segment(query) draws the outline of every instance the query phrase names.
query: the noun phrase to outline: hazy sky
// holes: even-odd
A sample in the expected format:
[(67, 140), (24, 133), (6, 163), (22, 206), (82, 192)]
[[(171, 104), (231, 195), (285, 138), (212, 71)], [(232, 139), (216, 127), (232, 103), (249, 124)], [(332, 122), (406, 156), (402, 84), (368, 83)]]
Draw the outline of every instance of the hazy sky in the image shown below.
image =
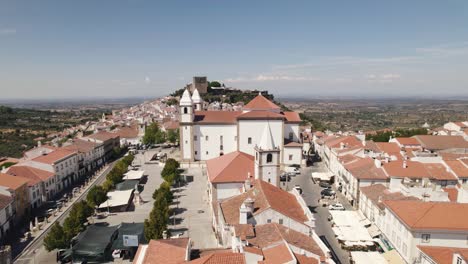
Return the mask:
[(267, 89), (280, 96), (305, 94), (310, 96), (351, 95), (450, 95), (468, 95), (468, 0), (342, 1), (223, 1), (177, 0), (165, 1), (111, 0), (47, 1), (0, 0), (0, 98), (45, 98), (159, 96), (181, 87), (195, 75), (207, 75), (210, 80), (220, 80), (230, 87)]

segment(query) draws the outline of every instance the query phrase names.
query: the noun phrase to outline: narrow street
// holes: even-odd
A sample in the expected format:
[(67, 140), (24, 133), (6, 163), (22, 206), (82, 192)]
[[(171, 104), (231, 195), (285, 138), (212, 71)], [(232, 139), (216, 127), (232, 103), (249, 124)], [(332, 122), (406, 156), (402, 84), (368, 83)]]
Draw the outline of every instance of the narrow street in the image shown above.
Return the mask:
[[(303, 191), (303, 197), (315, 217), (316, 231), (317, 235), (323, 239), (323, 236), (327, 242), (323, 241), (331, 250), (336, 263), (349, 264), (349, 255), (348, 251), (343, 250), (335, 237), (335, 235), (331, 228), (330, 222), (328, 220), (329, 212), (327, 207), (318, 206), (318, 201), (321, 196), (320, 191), (321, 193), (322, 188), (311, 180), (311, 172), (323, 172), (327, 170), (322, 162), (317, 162), (312, 166), (301, 169), (301, 174), (293, 177), (287, 185), (282, 182), (282, 187), (289, 190), (296, 185), (299, 185)], [(350, 209), (350, 204), (343, 203), (347, 210)]]

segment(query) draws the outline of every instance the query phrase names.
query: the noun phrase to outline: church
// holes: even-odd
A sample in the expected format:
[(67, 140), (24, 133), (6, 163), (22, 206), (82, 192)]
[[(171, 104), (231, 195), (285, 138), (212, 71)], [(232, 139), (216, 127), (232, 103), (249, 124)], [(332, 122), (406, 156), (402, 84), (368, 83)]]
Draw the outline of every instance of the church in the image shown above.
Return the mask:
[(180, 100), (180, 140), (182, 162), (206, 161), (236, 151), (254, 156), (265, 155), (266, 162), (274, 160), (278, 164), (282, 165), (301, 164), (302, 158), (302, 144), (300, 140), (299, 125), (301, 120), (298, 114), (294, 112), (284, 111), (278, 106), (260, 94), (243, 107), (242, 111), (204, 111), (203, 106), (203, 100), (196, 88), (192, 95), (186, 88)]

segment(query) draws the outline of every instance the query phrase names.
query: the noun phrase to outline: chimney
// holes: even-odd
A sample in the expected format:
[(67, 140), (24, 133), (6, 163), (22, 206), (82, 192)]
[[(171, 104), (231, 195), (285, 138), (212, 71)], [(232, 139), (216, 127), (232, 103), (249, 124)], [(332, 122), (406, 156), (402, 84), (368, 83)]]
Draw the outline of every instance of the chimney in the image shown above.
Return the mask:
[(247, 224), (248, 214), (250, 209), (246, 207), (245, 203), (242, 203), (241, 207), (239, 209), (239, 224)]
[(345, 145), (342, 141), (340, 144), (340, 149), (344, 149), (345, 147)]
[(245, 206), (248, 210), (249, 208), (249, 213), (251, 213), (252, 214), (254, 210), (254, 200), (251, 198), (249, 197), (245, 200), (244, 200), (243, 204), (245, 204)]
[(41, 147), (42, 143), (41, 145), (41, 141), (38, 141), (37, 144), (38, 147)]
[(382, 203), (382, 196), (378, 196), (378, 203)]
[(382, 163), (381, 160), (377, 159), (374, 160), (375, 165), (377, 168), (381, 168)]
[(245, 181), (244, 187), (246, 191), (250, 190), (252, 186), (251, 180), (251, 176), (250, 172), (248, 172), (247, 179)]
[(405, 168), (407, 168), (407, 164), (405, 159), (403, 162), (403, 163), (402, 167)]

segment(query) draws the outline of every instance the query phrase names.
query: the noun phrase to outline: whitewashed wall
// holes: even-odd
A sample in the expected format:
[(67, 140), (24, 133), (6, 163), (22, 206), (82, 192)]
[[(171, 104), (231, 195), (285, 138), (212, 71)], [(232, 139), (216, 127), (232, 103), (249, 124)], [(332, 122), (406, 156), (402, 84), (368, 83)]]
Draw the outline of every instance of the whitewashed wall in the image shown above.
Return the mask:
[(256, 225), (263, 224), (267, 224), (269, 218), (271, 221), (271, 223), (279, 223), (279, 219), (283, 219), (283, 223), (282, 225), (289, 228), (302, 233), (306, 235), (309, 235), (310, 229), (310, 227), (306, 225), (288, 217), (272, 209), (268, 209), (254, 216), (255, 222)]
[[(246, 153), (251, 155), (255, 155), (254, 150), (255, 145), (259, 145), (265, 126), (269, 124), (272, 133), (274, 144), (282, 149), (283, 147), (283, 120), (239, 120), (239, 150)], [(252, 139), (252, 143), (248, 145), (248, 139), (250, 136)]]
[[(236, 139), (237, 133), (237, 125), (206, 125), (196, 125), (194, 128), (194, 134), (192, 134), (198, 138), (194, 143), (194, 151), (196, 151), (195, 158), (197, 160), (206, 160), (218, 157), (220, 156), (220, 153), (227, 154), (233, 152), (237, 150), (237, 143)], [(223, 146), (223, 150), (220, 149), (221, 141), (220, 136), (222, 136)], [(206, 140), (206, 136), (208, 136), (208, 140)]]
[(215, 191), (216, 189), (216, 194), (217, 200), (225, 199), (231, 197), (241, 194), (241, 191), (243, 187), (243, 183), (220, 183), (216, 184), (213, 184)]
[(299, 140), (299, 124), (285, 124), (284, 127), (285, 132), (283, 137), (289, 139), (289, 133), (292, 132), (293, 134), (293, 141), (298, 142)]
[[(302, 148), (298, 147), (286, 147), (284, 148), (283, 157), (283, 164), (289, 165), (294, 164), (299, 164), (300, 166), (302, 159)], [(289, 160), (289, 155), (292, 155), (292, 160)]]

